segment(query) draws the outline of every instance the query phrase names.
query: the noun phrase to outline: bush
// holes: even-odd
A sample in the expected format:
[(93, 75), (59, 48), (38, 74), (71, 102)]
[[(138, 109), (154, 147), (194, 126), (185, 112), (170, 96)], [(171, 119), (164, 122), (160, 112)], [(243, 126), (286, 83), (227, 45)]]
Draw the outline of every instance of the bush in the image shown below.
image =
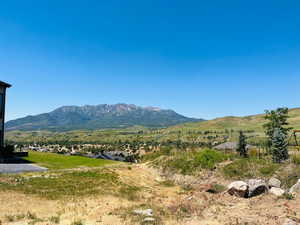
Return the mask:
[(189, 157), (183, 156), (178, 156), (174, 158), (167, 161), (166, 162), (164, 165), (165, 170), (166, 169), (169, 169), (177, 171), (181, 173), (182, 174), (186, 175), (190, 174), (194, 171), (193, 160), (188, 158)]
[(250, 158), (248, 159), (239, 159), (228, 165), (223, 168), (223, 172), (226, 177), (238, 179), (245, 178), (269, 177), (273, 175), (279, 167), (278, 164), (273, 164), (270, 160), (266, 159), (260, 159)]
[(206, 150), (201, 151), (197, 154), (195, 158), (194, 163), (196, 167), (200, 166), (201, 168), (210, 169), (214, 169), (217, 163), (221, 162), (227, 159), (228, 157), (223, 153), (214, 150), (208, 149), (204, 149)]
[(217, 163), (221, 162), (227, 159), (228, 157), (224, 154), (220, 152), (213, 150), (209, 149), (205, 149), (205, 150), (198, 151), (184, 152), (178, 152), (172, 157), (162, 162), (164, 169), (169, 169), (177, 171), (182, 174), (186, 175), (191, 174), (200, 169), (213, 169), (215, 168)]

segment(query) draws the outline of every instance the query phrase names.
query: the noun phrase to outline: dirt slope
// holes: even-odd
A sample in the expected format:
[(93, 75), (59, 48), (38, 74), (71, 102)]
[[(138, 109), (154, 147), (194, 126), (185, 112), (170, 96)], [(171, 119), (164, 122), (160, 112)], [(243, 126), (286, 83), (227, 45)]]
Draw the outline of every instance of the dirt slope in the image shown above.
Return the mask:
[[(73, 198), (62, 200), (47, 200), (13, 191), (4, 191), (0, 192), (0, 219), (3, 224), (15, 225), (34, 224), (55, 224), (70, 225), (75, 221), (88, 225), (111, 225), (158, 224), (177, 225), (181, 224), (192, 225), (255, 224), (259, 225), (268, 224), (282, 224), (287, 217), (300, 218), (300, 209), (299, 198), (295, 200), (290, 201), (278, 198), (269, 194), (249, 199), (242, 199), (231, 196), (226, 193), (216, 194), (211, 194), (204, 191), (207, 184), (217, 181), (225, 185), (228, 183), (214, 174), (203, 174), (199, 179), (194, 178), (194, 190), (185, 189), (167, 182), (163, 182), (164, 180), (155, 169), (150, 168), (144, 164), (139, 165), (114, 167), (114, 171), (119, 174), (123, 181), (140, 187), (141, 189), (138, 199), (127, 199), (115, 196), (105, 195), (84, 197), (80, 198)], [(148, 207), (153, 209), (156, 222), (152, 223), (143, 223), (144, 218), (132, 214), (132, 210), (137, 209), (147, 209)], [(59, 218), (59, 223), (56, 223), (55, 218)], [(186, 179), (182, 176), (182, 180)]]

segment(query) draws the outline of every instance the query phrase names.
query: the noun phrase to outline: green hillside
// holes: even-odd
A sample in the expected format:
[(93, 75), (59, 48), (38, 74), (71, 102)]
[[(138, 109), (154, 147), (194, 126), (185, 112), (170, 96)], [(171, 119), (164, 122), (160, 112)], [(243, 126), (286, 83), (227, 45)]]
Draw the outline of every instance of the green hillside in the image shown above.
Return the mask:
[[(242, 117), (226, 117), (200, 122), (187, 123), (174, 126), (166, 129), (170, 131), (183, 130), (195, 130), (199, 131), (214, 130), (223, 130), (227, 129), (242, 130), (253, 130), (257, 132), (263, 132), (263, 124), (266, 122), (264, 118), (264, 114), (257, 115)], [(295, 129), (300, 129), (300, 108), (289, 109), (289, 117), (288, 121), (291, 127)]]

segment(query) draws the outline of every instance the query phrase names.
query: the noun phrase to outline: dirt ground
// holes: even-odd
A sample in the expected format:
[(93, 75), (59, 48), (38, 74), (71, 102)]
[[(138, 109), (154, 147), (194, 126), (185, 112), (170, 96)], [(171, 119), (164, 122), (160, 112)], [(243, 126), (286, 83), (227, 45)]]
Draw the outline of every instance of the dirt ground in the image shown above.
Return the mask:
[[(211, 174), (206, 174), (197, 179), (188, 177), (187, 180), (196, 180), (193, 185), (193, 189), (184, 188), (164, 182), (166, 178), (161, 176), (157, 170), (150, 168), (144, 164), (134, 165), (130, 168), (121, 166), (114, 169), (125, 182), (142, 187), (138, 199), (130, 200), (119, 197), (107, 195), (94, 196), (61, 200), (47, 200), (32, 196), (10, 191), (0, 192), (0, 219), (2, 224), (17, 225), (33, 224), (40, 225), (53, 224), (72, 225), (70, 224), (78, 225), (82, 224), (89, 225), (123, 225), (146, 224), (187, 225), (247, 225), (282, 224), (287, 218), (291, 218), (296, 221), (300, 222), (300, 199), (288, 200), (274, 196), (270, 194), (266, 194), (249, 199), (244, 199), (231, 196), (225, 192), (217, 194), (206, 193), (205, 186), (218, 180), (219, 184), (227, 185), (228, 181), (223, 180)], [(133, 209), (146, 209), (152, 207), (156, 222), (143, 222), (144, 218), (132, 214)]]

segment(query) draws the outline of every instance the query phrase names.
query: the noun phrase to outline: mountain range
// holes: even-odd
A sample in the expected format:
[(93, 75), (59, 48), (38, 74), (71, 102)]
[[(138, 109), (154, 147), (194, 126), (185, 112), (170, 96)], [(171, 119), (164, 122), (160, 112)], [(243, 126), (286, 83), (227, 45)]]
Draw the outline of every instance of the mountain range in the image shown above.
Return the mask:
[(131, 104), (114, 104), (116, 105), (100, 104), (102, 105), (68, 106), (64, 106), (54, 110), (54, 111), (33, 116), (28, 116), (19, 119), (8, 121), (5, 125), (6, 131), (17, 130), (27, 131), (40, 130), (65, 131), (81, 129), (87, 129), (91, 130), (111, 128), (125, 128), (135, 126), (141, 126), (157, 128), (173, 126), (181, 123), (203, 121), (202, 119), (189, 118), (179, 114), (172, 110), (166, 110), (155, 107), (141, 107)]

